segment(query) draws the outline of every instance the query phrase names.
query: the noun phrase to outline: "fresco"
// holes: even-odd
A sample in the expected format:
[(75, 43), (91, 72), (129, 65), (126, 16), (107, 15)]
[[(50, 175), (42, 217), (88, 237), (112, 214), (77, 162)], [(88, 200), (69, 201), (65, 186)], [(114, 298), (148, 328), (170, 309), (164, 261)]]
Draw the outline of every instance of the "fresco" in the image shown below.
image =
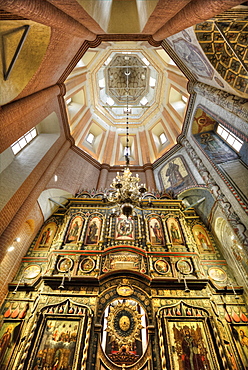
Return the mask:
[(192, 126), (192, 134), (196, 134), (202, 132), (213, 130), (216, 123), (217, 122), (204, 111), (202, 109), (198, 108), (195, 114), (194, 119)]
[(194, 45), (190, 43), (186, 40), (182, 38), (177, 38), (179, 39), (173, 40), (173, 45), (176, 52), (181, 58), (192, 72), (197, 76), (204, 77), (202, 78), (212, 79), (214, 74), (214, 70), (213, 69), (205, 59), (200, 50)]
[(166, 192), (172, 191), (176, 194), (182, 191), (184, 188), (194, 184), (194, 180), (184, 164), (180, 156), (176, 157), (174, 157), (171, 161), (167, 162), (160, 172), (162, 183)]
[(197, 141), (210, 159), (217, 164), (237, 159), (239, 158), (237, 154), (226, 144), (219, 138), (219, 136), (212, 131), (201, 133), (194, 135), (194, 136)]
[(34, 250), (47, 250), (49, 249), (51, 245), (57, 229), (57, 226), (55, 222), (50, 222), (43, 227), (40, 234), (34, 247)]
[[(247, 19), (238, 18), (236, 14), (235, 19), (226, 19), (224, 24), (221, 18), (221, 20), (216, 19), (215, 22), (211, 21), (200, 23), (195, 26), (195, 33), (199, 43), (209, 61), (216, 70), (227, 83), (231, 86), (243, 93), (248, 93), (248, 77), (243, 66), (248, 62), (247, 45)], [(224, 85), (220, 80), (215, 78), (216, 81), (223, 89)], [(229, 46), (226, 42), (222, 35), (228, 40)]]

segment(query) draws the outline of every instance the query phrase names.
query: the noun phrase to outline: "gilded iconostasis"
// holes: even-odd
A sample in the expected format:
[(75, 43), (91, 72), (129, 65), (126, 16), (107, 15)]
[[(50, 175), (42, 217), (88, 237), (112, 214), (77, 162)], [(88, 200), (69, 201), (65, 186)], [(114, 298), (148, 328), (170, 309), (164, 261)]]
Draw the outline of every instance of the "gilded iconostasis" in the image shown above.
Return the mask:
[[(44, 223), (22, 261), (19, 271), (11, 284), (1, 312), (2, 322), (0, 337), (1, 370), (14, 369), (50, 370), (95, 369), (175, 369), (179, 370), (198, 369), (248, 369), (248, 314), (244, 299), (242, 286), (238, 285), (213, 235), (192, 208), (186, 208), (181, 200), (173, 199), (169, 195), (161, 197), (152, 193), (148, 194), (129, 218), (119, 212), (118, 208), (105, 203), (103, 193), (83, 192), (75, 198), (69, 199), (65, 208), (60, 208)], [(183, 169), (183, 160), (179, 157), (171, 162), (175, 170)], [(181, 177), (175, 175), (172, 181), (182, 181), (190, 175), (185, 169)], [(163, 170), (168, 173), (170, 165)]]

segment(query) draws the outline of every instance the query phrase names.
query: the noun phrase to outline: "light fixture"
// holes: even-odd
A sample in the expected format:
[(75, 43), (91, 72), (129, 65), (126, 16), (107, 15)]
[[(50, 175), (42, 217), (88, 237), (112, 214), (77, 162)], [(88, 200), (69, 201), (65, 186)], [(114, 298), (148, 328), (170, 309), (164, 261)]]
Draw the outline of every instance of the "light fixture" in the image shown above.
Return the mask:
[[(15, 247), (16, 246), (12, 245), (6, 250), (9, 252), (13, 251), (15, 248)], [(15, 238), (13, 244), (16, 242), (19, 243), (21, 241), (20, 237), (16, 237), (18, 238)]]
[(125, 157), (126, 165), (122, 176), (118, 171), (117, 174), (110, 186), (112, 189), (116, 190), (108, 196), (106, 195), (103, 199), (115, 204), (119, 207), (121, 213), (127, 217), (131, 216), (133, 211), (133, 207), (140, 205), (140, 203), (142, 196), (147, 190), (145, 184), (139, 184), (140, 180), (138, 174), (134, 177), (131, 172), (129, 168), (130, 159), (129, 156), (130, 151), (129, 142), (129, 113), (128, 100), (129, 94), (128, 79), (131, 73), (128, 69), (124, 72), (127, 80), (126, 87), (127, 104), (126, 113), (126, 146)]

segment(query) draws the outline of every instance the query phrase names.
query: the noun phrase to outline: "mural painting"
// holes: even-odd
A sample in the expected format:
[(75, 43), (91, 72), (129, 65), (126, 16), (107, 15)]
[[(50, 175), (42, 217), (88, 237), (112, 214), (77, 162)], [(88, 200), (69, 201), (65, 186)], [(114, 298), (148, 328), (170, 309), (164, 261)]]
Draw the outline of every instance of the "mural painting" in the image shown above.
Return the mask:
[(193, 184), (194, 182), (186, 168), (181, 158), (179, 157), (175, 157), (165, 165), (160, 172), (161, 177), (164, 188), (166, 192), (171, 191), (175, 192), (176, 193), (180, 192), (182, 189)]
[(183, 38), (179, 38), (175, 40), (173, 40), (173, 46), (175, 51), (177, 52), (188, 67), (196, 76), (202, 77), (208, 79), (212, 79), (214, 74), (214, 71), (210, 64), (205, 58), (200, 50), (194, 45), (193, 45), (184, 39)]
[[(233, 19), (226, 19), (224, 24), (221, 19), (216, 19), (213, 21), (208, 20), (207, 22), (200, 23), (195, 26), (195, 33), (199, 43), (209, 61), (216, 70), (229, 85), (243, 93), (248, 93), (248, 77), (243, 68), (243, 67), (247, 62), (248, 57), (246, 52), (247, 48), (247, 24), (246, 19), (239, 18), (234, 17)], [(224, 84), (220, 80), (215, 78), (216, 82), (223, 88)], [(228, 43), (224, 41), (223, 32), (228, 42)], [(231, 52), (232, 47), (237, 53)]]
[(133, 220), (128, 218), (128, 219), (124, 216), (122, 215), (116, 219), (116, 223), (115, 238), (117, 240), (134, 240), (134, 224)]
[(232, 327), (232, 335), (235, 341), (236, 346), (243, 364), (244, 368), (244, 369), (248, 369), (248, 325), (236, 325)]
[(205, 253), (214, 252), (214, 248), (212, 244), (204, 227), (200, 225), (194, 225), (192, 231), (200, 253)]
[(184, 243), (180, 228), (180, 227), (177, 220), (174, 218), (169, 218), (167, 221), (167, 225), (171, 241), (172, 244), (176, 245), (180, 245)]
[(72, 220), (69, 227), (65, 242), (68, 243), (76, 243), (79, 239), (80, 233), (84, 222), (81, 216), (77, 216), (72, 219)]
[(217, 164), (233, 160), (238, 159), (238, 156), (234, 150), (233, 150), (219, 138), (219, 136), (212, 131), (208, 131), (210, 132), (206, 132), (194, 135), (197, 141), (210, 159), (214, 161)]
[(42, 228), (40, 235), (35, 245), (34, 250), (47, 250), (49, 249), (51, 245), (57, 229), (57, 226), (55, 222), (50, 222)]
[(213, 130), (216, 123), (217, 122), (204, 111), (202, 109), (198, 108), (195, 114), (194, 119), (192, 126), (192, 134), (196, 134), (207, 131)]
[(100, 217), (93, 217), (89, 222), (86, 236), (85, 243), (85, 244), (89, 245), (93, 245), (98, 243), (100, 235), (101, 229), (101, 220), (98, 218)]
[(8, 364), (11, 359), (12, 353), (14, 349), (18, 342), (21, 326), (21, 322), (19, 321), (8, 321), (4, 322), (0, 330), (0, 369), (3, 370), (7, 369)]
[(172, 364), (172, 368), (176, 370), (194, 370), (217, 369), (214, 356), (210, 347), (211, 340), (210, 335), (206, 333), (205, 328), (203, 322), (197, 321), (173, 322), (169, 321), (168, 324), (168, 332), (172, 349), (173, 349), (171, 358)]
[(164, 245), (164, 239), (162, 227), (160, 220), (157, 219), (159, 218), (154, 217), (152, 218), (150, 218), (148, 224), (149, 224), (149, 228), (151, 244), (154, 245)]
[(33, 365), (32, 370), (36, 370), (41, 369), (41, 370), (54, 369), (54, 370), (71, 369), (73, 368), (73, 363), (79, 324), (78, 322), (66, 320), (47, 320), (46, 327), (43, 334), (36, 357)]

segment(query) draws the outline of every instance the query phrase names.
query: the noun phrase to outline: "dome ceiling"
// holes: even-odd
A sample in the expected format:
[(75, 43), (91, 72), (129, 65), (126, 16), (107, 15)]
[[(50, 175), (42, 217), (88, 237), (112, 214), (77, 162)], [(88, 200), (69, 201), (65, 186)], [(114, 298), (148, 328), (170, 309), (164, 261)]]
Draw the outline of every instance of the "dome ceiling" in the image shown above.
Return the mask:
[(68, 104), (68, 113), (71, 133), (75, 140), (76, 145), (81, 149), (87, 152), (100, 162), (116, 165), (124, 163), (123, 150), (125, 146), (125, 127), (127, 120), (127, 102), (128, 106), (130, 150), (131, 164), (142, 165), (146, 161), (152, 162), (176, 144), (176, 138), (181, 132), (188, 94), (187, 89), (187, 80), (182, 73), (162, 48), (152, 48), (145, 42), (103, 42), (99, 48), (88, 50), (69, 77), (66, 82), (67, 88), (66, 100)]
[(104, 108), (110, 116), (111, 124), (125, 123), (127, 103), (129, 108), (129, 117), (134, 120), (129, 123), (143, 124), (137, 120), (145, 118), (144, 114), (146, 113), (147, 109), (152, 107), (155, 102), (155, 98), (158, 91), (158, 86), (159, 72), (162, 73), (153, 61), (149, 61), (143, 51), (126, 49), (124, 52), (117, 48), (105, 57), (102, 64), (97, 67), (95, 72), (96, 78), (96, 83), (99, 85), (96, 92), (98, 96), (98, 101), (96, 101), (96, 107), (100, 112)]
[(149, 74), (149, 70), (147, 66), (137, 55), (133, 54), (116, 54), (113, 59), (105, 69), (106, 93), (111, 97), (112, 97), (117, 104), (127, 104), (127, 97), (129, 105), (139, 103), (141, 98), (148, 92)]

